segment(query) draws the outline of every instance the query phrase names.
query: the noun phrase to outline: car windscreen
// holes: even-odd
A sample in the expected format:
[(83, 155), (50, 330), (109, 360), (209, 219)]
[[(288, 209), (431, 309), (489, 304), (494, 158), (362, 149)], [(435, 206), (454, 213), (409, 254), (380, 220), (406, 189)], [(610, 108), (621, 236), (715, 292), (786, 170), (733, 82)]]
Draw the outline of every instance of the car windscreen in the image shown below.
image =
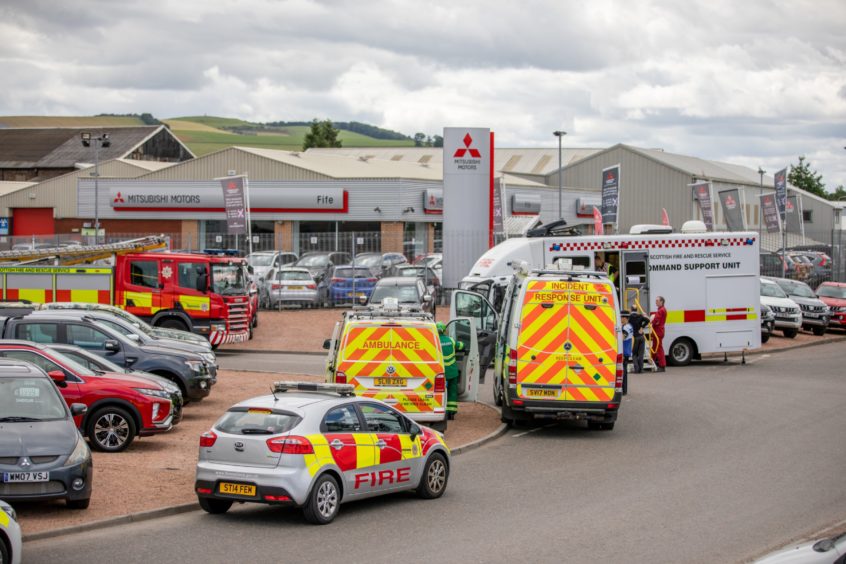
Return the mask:
[(777, 284), (771, 283), (761, 283), (760, 290), (761, 296), (782, 298), (786, 298), (787, 296), (783, 290)]
[(312, 255), (310, 256), (305, 256), (299, 259), (295, 264), (295, 266), (300, 267), (312, 268), (325, 267), (329, 262), (329, 257), (326, 255)]
[(816, 298), (816, 296), (810, 288), (803, 283), (797, 282), (788, 282), (781, 285), (789, 295), (794, 296), (808, 298)]
[(274, 435), (288, 432), (300, 422), (301, 418), (294, 414), (274, 409), (260, 408), (236, 407), (231, 409), (216, 423), (215, 427), (224, 433), (245, 435), (254, 434)]
[(336, 268), (334, 272), (334, 277), (339, 278), (370, 278), (372, 275), (369, 269), (365, 268)]
[(311, 281), (312, 281), (311, 275), (307, 272), (299, 271), (281, 271), (277, 272), (276, 279), (281, 281), (284, 280)]
[(35, 420), (51, 420), (64, 419), (68, 416), (64, 401), (51, 381), (43, 377), (25, 377), (0, 377), (0, 422), (26, 421)]
[(247, 259), (249, 264), (253, 266), (258, 266), (262, 267), (271, 265), (274, 254), (252, 254)]
[(399, 303), (419, 303), (419, 297), (416, 285), (404, 285), (400, 286), (392, 285), (377, 286), (372, 293), (370, 300), (371, 303), (380, 303), (386, 298), (392, 297), (397, 299)]
[(381, 255), (367, 255), (363, 256), (356, 257), (353, 263), (356, 266), (369, 267), (367, 268), (373, 267), (380, 266), (382, 261)]
[(830, 285), (821, 285), (817, 290), (817, 295), (821, 297), (827, 297), (841, 299), (846, 299), (846, 287), (842, 287)]

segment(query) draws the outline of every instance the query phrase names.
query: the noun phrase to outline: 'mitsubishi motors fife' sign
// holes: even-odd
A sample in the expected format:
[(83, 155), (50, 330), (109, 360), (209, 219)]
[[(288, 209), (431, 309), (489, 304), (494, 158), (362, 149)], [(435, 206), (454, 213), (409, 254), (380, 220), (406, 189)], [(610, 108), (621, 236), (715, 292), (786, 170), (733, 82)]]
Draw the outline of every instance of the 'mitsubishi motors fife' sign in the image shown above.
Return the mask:
[[(126, 184), (114, 185), (109, 188), (108, 206), (115, 212), (142, 212), (151, 211), (167, 213), (172, 212), (213, 212), (222, 211), (226, 208), (225, 195), (219, 182), (208, 186), (195, 183), (187, 186), (145, 183), (134, 186)], [(250, 207), (254, 213), (312, 212), (345, 213), (348, 206), (347, 192), (342, 188), (331, 187), (285, 188), (251, 183), (250, 192)]]

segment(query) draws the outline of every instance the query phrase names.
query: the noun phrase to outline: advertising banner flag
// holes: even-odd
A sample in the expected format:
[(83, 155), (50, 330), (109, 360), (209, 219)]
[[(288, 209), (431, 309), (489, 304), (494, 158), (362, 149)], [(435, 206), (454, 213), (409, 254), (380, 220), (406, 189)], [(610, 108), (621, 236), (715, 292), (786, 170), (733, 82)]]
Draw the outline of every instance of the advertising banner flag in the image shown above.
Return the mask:
[(768, 233), (780, 232), (780, 221), (777, 207), (775, 194), (767, 194), (760, 196), (761, 206), (765, 225)]
[(803, 229), (802, 214), (799, 200), (796, 195), (791, 195), (786, 198), (785, 205), (785, 214), (786, 218), (785, 223), (785, 228), (787, 232), (799, 234), (803, 234)]
[(671, 226), (670, 222), (666, 208), (662, 208), (662, 225), (667, 226)]
[(495, 237), (500, 237), (505, 233), (504, 222), (504, 210), (502, 193), (505, 191), (505, 182), (500, 178), (496, 178), (493, 195), (493, 229)]
[(714, 231), (714, 224), (713, 207), (711, 197), (711, 186), (710, 182), (700, 182), (689, 185), (692, 189), (694, 198), (697, 202), (701, 211), (704, 223), (709, 231)]
[(738, 189), (731, 189), (718, 192), (719, 197), (724, 213), (727, 229), (730, 231), (743, 231), (745, 228), (739, 191)]
[(227, 226), (227, 230), (229, 234), (247, 234), (247, 228), (246, 206), (245, 195), (245, 178), (242, 176), (228, 177), (220, 179), (224, 197), (224, 203)]
[(787, 167), (775, 173), (774, 178), (774, 183), (776, 198), (776, 204), (783, 225), (785, 221), (787, 190)]
[(618, 220), (618, 209), (620, 178), (620, 165), (616, 165), (602, 170), (602, 187), (601, 194), (602, 200), (601, 204), (602, 208), (601, 211), (603, 223), (616, 225)]
[(594, 235), (603, 235), (604, 233), (603, 218), (602, 214), (598, 208), (594, 207), (593, 209), (594, 225)]

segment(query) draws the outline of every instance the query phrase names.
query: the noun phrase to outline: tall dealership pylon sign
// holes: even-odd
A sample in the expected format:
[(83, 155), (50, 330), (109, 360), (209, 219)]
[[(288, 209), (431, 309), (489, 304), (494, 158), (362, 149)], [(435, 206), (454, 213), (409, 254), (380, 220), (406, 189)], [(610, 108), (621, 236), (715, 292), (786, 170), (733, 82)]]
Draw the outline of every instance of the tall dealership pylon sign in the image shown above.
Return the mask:
[(443, 158), (443, 227), (444, 283), (446, 287), (455, 288), (463, 277), (467, 275), (478, 257), (493, 245), (494, 231), (494, 185), (493, 162), (494, 142), (493, 133), (488, 128), (471, 128), (449, 127), (444, 129)]

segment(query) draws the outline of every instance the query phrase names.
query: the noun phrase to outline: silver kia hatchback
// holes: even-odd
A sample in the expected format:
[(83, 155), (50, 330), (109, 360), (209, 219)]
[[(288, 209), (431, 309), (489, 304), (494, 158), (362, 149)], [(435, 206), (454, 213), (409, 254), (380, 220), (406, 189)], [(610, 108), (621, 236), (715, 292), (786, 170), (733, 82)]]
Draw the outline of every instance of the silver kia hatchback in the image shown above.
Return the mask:
[(336, 516), (341, 503), (400, 491), (413, 490), (421, 497), (429, 499), (441, 497), (447, 487), (450, 461), (449, 451), (440, 433), (415, 423), (391, 407), (377, 400), (354, 396), (351, 385), (277, 382), (271, 395), (253, 398), (234, 405), (201, 437), (195, 487), (201, 508), (210, 513), (224, 513), (237, 501), (301, 507), (307, 520), (317, 524), (329, 524)]

